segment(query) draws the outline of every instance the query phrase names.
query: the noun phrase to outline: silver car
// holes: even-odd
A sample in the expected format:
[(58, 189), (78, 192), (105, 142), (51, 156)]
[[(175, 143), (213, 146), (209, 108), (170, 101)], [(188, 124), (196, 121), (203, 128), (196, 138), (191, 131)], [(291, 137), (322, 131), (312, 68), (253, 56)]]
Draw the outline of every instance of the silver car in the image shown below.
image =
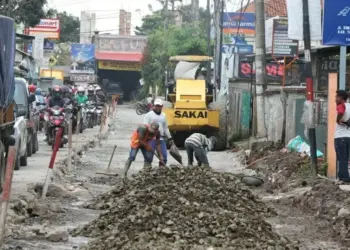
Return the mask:
[(27, 118), (26, 120), (24, 116), (17, 116), (16, 119), (15, 123), (14, 128), (15, 133), (14, 134), (16, 141), (15, 148), (16, 146), (17, 155), (15, 165), (15, 170), (19, 170), (21, 165), (22, 166), (27, 166), (27, 138), (28, 134), (27, 127)]

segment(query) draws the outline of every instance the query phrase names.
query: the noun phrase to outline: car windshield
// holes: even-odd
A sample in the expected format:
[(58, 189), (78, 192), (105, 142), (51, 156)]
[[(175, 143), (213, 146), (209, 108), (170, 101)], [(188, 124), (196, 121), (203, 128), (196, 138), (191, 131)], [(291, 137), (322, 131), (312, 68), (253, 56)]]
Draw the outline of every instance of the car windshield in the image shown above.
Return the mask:
[(15, 101), (17, 105), (27, 106), (27, 99), (28, 98), (26, 94), (25, 86), (21, 85), (23, 84), (16, 83), (15, 87), (14, 98)]

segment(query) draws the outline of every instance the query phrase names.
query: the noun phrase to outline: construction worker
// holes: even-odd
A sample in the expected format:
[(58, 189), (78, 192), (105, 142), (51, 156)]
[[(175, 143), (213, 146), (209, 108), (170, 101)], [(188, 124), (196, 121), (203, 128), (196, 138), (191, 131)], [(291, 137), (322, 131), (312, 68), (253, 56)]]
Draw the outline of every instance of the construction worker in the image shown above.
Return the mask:
[(153, 159), (154, 151), (151, 145), (151, 141), (155, 138), (157, 146), (156, 148), (159, 158), (162, 163), (163, 157), (161, 153), (160, 144), (160, 139), (159, 126), (157, 122), (153, 122), (147, 125), (143, 124), (138, 127), (133, 133), (131, 139), (131, 145), (130, 143), (131, 148), (129, 157), (125, 164), (124, 171), (124, 180), (128, 179), (127, 178), (127, 173), (133, 161), (134, 161), (140, 148), (144, 158), (144, 169), (151, 169), (151, 164)]
[(193, 154), (194, 154), (199, 166), (202, 166), (208, 168), (210, 167), (209, 164), (207, 156), (207, 152), (211, 151), (214, 147), (217, 142), (217, 138), (213, 136), (212, 135), (209, 139), (204, 135), (200, 133), (195, 133), (191, 135), (185, 140), (185, 147), (188, 158), (188, 166), (191, 167), (193, 166)]
[[(157, 99), (154, 101), (154, 105), (153, 110), (152, 110), (147, 113), (144, 118), (144, 124), (151, 124), (149, 123), (155, 122), (159, 124), (160, 140), (160, 146), (163, 158), (163, 161), (158, 163), (160, 166), (167, 163), (167, 140), (170, 146), (172, 146), (173, 142), (173, 140), (170, 133), (167, 122), (166, 115), (162, 110), (163, 106), (163, 102), (161, 99)], [(154, 140), (150, 143), (154, 151), (157, 144), (156, 145), (156, 140)]]

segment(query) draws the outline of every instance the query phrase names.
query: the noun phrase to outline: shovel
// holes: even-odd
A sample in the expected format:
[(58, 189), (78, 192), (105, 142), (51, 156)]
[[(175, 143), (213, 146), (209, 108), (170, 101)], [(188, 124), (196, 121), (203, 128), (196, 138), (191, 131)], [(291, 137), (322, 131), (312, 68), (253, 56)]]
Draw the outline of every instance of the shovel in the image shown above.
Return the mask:
[(110, 158), (109, 163), (107, 167), (107, 171), (105, 172), (96, 172), (96, 174), (100, 174), (110, 176), (116, 176), (119, 174), (115, 173), (110, 173), (110, 168), (114, 154), (115, 154), (115, 151), (117, 147), (117, 145), (115, 145), (113, 149), (113, 151)]
[(169, 151), (170, 155), (183, 167), (182, 160), (182, 156), (180, 154), (178, 149), (175, 144), (172, 144), (172, 145)]

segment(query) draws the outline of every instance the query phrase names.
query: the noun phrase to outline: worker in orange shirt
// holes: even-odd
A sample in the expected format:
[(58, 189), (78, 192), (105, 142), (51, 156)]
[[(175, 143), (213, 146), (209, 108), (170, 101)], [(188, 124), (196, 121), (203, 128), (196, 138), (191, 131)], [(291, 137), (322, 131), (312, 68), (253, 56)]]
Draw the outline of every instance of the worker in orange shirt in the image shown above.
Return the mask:
[(127, 174), (130, 167), (133, 161), (134, 161), (140, 148), (144, 158), (144, 168), (149, 170), (152, 166), (153, 155), (155, 154), (150, 144), (152, 140), (156, 139), (156, 149), (160, 162), (163, 162), (163, 157), (161, 153), (160, 142), (159, 124), (157, 122), (153, 122), (147, 125), (145, 124), (141, 125), (133, 132), (131, 140), (131, 145), (130, 143), (131, 148), (129, 157), (125, 164), (124, 171), (124, 180), (127, 180)]

